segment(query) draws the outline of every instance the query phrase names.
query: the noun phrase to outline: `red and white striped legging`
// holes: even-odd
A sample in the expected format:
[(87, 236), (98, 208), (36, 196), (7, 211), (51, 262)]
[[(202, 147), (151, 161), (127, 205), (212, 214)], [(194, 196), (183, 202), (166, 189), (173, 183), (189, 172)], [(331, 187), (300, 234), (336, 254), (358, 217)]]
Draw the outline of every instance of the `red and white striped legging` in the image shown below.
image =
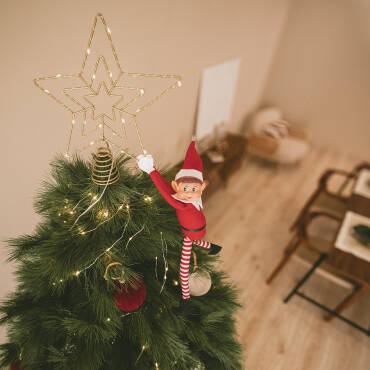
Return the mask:
[(182, 299), (190, 299), (189, 284), (189, 269), (190, 261), (191, 257), (192, 245), (193, 244), (200, 246), (204, 248), (209, 249), (211, 245), (209, 242), (200, 240), (192, 240), (186, 236), (184, 238), (180, 266), (180, 275), (182, 291)]

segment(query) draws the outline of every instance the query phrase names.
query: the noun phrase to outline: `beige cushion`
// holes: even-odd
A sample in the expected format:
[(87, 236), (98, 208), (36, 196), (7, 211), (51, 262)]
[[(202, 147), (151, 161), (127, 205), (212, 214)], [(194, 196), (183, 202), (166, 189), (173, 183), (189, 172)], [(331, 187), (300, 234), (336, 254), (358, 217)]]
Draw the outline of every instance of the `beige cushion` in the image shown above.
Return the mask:
[(284, 137), (286, 138), (279, 139), (278, 142), (279, 143), (276, 151), (274, 154), (274, 158), (277, 162), (289, 164), (291, 163), (295, 163), (301, 160), (305, 156), (309, 149), (309, 146), (307, 142), (293, 137)]

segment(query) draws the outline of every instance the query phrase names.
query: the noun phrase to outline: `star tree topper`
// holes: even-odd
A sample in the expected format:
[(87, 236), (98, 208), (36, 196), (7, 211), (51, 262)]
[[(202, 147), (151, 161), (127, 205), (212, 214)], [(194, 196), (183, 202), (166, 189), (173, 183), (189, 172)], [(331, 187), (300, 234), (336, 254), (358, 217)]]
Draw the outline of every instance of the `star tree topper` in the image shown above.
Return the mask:
[[(98, 13), (95, 17), (80, 71), (75, 74), (59, 74), (33, 79), (36, 86), (71, 113), (71, 122), (67, 148), (66, 157), (70, 156), (72, 142), (75, 137), (74, 133), (78, 126), (84, 143), (75, 151), (79, 152), (102, 142), (116, 146), (121, 152), (132, 156), (122, 145), (126, 135), (126, 124), (133, 124), (142, 151), (145, 152), (137, 119), (138, 115), (144, 111), (173, 89), (181, 86), (181, 76), (169, 74), (142, 73), (126, 72), (122, 70), (111, 36), (111, 32), (102, 14)], [(108, 48), (106, 53), (100, 53), (98, 42), (94, 38), (98, 26), (103, 28), (104, 41)], [(146, 87), (146, 82), (160, 80), (165, 81), (165, 87), (158, 88)]]

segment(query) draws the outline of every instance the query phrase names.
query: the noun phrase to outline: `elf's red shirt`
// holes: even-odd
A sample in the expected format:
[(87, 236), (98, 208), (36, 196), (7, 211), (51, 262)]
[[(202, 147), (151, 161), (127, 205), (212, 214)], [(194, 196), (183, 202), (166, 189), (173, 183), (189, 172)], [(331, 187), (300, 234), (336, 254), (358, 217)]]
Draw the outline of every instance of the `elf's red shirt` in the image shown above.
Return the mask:
[(172, 196), (175, 192), (170, 185), (162, 176), (157, 170), (153, 170), (150, 174), (151, 179), (161, 194), (167, 202), (169, 204), (176, 209), (177, 216), (184, 235), (188, 237), (192, 240), (197, 240), (203, 238), (206, 233), (206, 220), (204, 215), (201, 209), (199, 211), (192, 203), (184, 203), (176, 199)]

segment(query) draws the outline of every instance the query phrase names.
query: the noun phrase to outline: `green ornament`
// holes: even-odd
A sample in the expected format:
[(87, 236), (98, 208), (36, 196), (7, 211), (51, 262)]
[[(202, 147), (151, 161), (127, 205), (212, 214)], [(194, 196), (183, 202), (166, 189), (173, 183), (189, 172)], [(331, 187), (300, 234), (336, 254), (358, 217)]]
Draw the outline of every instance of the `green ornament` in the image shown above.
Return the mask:
[(365, 225), (357, 225), (353, 227), (354, 235), (355, 238), (362, 244), (367, 247), (370, 247), (370, 227), (369, 227)]

